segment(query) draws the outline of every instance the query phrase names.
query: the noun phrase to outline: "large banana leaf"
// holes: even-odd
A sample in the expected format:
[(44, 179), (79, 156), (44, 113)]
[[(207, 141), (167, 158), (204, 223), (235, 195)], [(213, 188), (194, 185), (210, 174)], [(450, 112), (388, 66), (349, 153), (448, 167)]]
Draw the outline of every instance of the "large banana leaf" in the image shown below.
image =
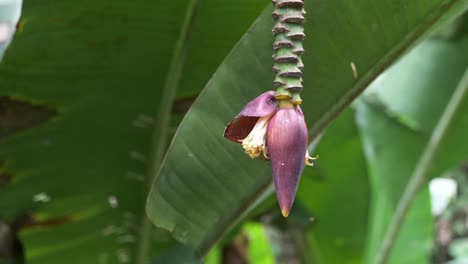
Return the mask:
[[(196, 247), (203, 254), (231, 227), (240, 220), (246, 211), (268, 190), (271, 183), (268, 166), (265, 162), (248, 160), (240, 147), (223, 139), (222, 134), (224, 127), (250, 99), (270, 88), (273, 77), (271, 70), (271, 32), (272, 22), (269, 7), (256, 21), (217, 71), (183, 121), (168, 153), (159, 175), (153, 185), (147, 206), (148, 213), (155, 225), (170, 230), (177, 239)], [(415, 43), (420, 36), (434, 28), (439, 21), (453, 16), (467, 5), (467, 1), (440, 1), (436, 0), (416, 1), (342, 1), (306, 1), (307, 20), (306, 29), (304, 82), (305, 86), (303, 108), (308, 122), (311, 126), (310, 133), (313, 139), (379, 74)]]
[[(152, 1), (148, 0), (126, 1), (69, 1), (48, 0), (44, 1), (26, 1), (18, 31), (0, 66), (0, 213), (3, 220), (10, 222), (25, 214), (32, 218), (20, 234), (20, 239), (25, 246), (28, 263), (116, 263), (120, 262), (147, 263), (144, 248), (153, 234), (142, 229), (141, 222), (145, 220), (144, 203), (146, 199), (151, 139), (154, 129), (169, 124), (154, 124), (155, 117), (169, 115), (170, 108), (158, 113), (158, 107), (166, 80), (178, 73), (169, 72), (169, 63), (173, 57), (181, 58), (177, 63), (179, 71), (185, 73), (181, 80), (187, 86), (180, 89), (180, 96), (193, 96), (198, 92), (227, 53), (265, 6), (261, 0), (244, 0), (228, 3), (211, 0), (203, 1)], [(183, 43), (184, 57), (174, 53), (175, 43)], [(168, 146), (164, 142), (156, 147), (164, 149)], [(166, 89), (177, 89), (177, 83)], [(0, 12), (2, 17), (7, 10), (2, 8)], [(181, 30), (182, 25), (188, 25), (185, 31)], [(158, 232), (160, 239), (165, 237)]]
[[(434, 130), (437, 123), (468, 66), (468, 34), (454, 38), (435, 37), (421, 44), (372, 84), (371, 94), (358, 104), (358, 121), (362, 132), (371, 179), (373, 193), (372, 208), (369, 221), (371, 225), (367, 249), (367, 263), (376, 263), (376, 257), (382, 245), (382, 241), (404, 189)], [(390, 258), (390, 263), (429, 263), (432, 236), (432, 223), (427, 186), (418, 195), (412, 206), (401, 230)], [(466, 138), (468, 119), (468, 98), (465, 97), (457, 115), (449, 127), (448, 133), (441, 142), (442, 146), (436, 154), (437, 158), (431, 166), (430, 176), (440, 175), (444, 170), (449, 170), (468, 158)]]

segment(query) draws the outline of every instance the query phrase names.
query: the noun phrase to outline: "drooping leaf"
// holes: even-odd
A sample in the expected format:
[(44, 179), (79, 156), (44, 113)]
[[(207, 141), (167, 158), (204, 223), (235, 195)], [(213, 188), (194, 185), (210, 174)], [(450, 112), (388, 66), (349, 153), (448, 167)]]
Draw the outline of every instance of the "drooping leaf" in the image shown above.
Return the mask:
[[(371, 94), (358, 104), (358, 122), (364, 138), (364, 144), (371, 178), (373, 193), (369, 237), (366, 254), (367, 263), (375, 263), (375, 259), (380, 249), (382, 240), (386, 232), (402, 193), (432, 134), (436, 125), (468, 65), (468, 37), (466, 36), (451, 41), (443, 38), (433, 38), (421, 44), (372, 84)], [(428, 263), (432, 237), (432, 222), (427, 188), (423, 188), (414, 202), (400, 232), (390, 258), (390, 263)], [(430, 176), (435, 176), (458, 165), (462, 160), (467, 159), (465, 137), (468, 121), (466, 114), (468, 110), (468, 101), (466, 97), (442, 142), (437, 157), (431, 165)]]
[[(250, 161), (242, 152), (240, 147), (223, 139), (221, 135), (225, 125), (236, 115), (243, 105), (271, 86), (273, 75), (270, 69), (272, 62), (271, 55), (272, 29), (271, 9), (267, 9), (257, 20), (220, 67), (182, 123), (169, 151), (159, 176), (154, 182), (147, 206), (148, 215), (156, 225), (170, 230), (178, 240), (194, 246), (204, 253), (231, 228), (270, 186), (271, 181), (267, 164), (260, 161)], [(467, 1), (410, 1), (349, 2), (350, 1), (306, 1), (307, 21), (306, 28), (304, 84), (305, 84), (303, 109), (308, 122), (311, 126), (310, 133), (313, 139), (379, 74), (423, 35), (437, 25), (446, 16), (453, 16), (461, 8), (466, 6)]]

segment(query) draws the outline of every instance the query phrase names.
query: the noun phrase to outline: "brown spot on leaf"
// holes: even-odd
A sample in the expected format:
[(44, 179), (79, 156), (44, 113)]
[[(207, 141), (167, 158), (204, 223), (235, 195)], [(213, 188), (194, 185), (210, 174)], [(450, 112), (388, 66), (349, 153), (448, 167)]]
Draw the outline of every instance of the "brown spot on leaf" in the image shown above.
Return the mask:
[(16, 26), (16, 30), (17, 32), (21, 32), (24, 28), (25, 22), (25, 20), (21, 18), (17, 23)]
[(34, 228), (51, 228), (64, 225), (65, 224), (69, 223), (76, 219), (71, 215), (68, 215), (57, 217), (45, 219), (39, 219), (32, 217), (34, 216), (27, 215), (29, 216), (25, 217), (21, 225), (21, 229)]
[(7, 96), (0, 96), (0, 139), (1, 139), (21, 131), (31, 128), (36, 127), (45, 122), (57, 114), (56, 110), (43, 105), (35, 105), (29, 102), (11, 98)]

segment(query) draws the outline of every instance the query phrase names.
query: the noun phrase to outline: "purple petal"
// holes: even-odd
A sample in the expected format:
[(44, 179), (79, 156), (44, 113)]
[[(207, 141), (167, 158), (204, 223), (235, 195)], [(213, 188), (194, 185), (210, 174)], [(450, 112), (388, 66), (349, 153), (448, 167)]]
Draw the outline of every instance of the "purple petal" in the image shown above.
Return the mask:
[(283, 215), (287, 217), (293, 204), (299, 182), (304, 166), (304, 158), (307, 150), (308, 138), (307, 128), (300, 108), (286, 108), (279, 109), (269, 122), (267, 130), (266, 142), (268, 149), (272, 174), (280, 207)]
[(253, 128), (260, 117), (269, 115), (276, 110), (276, 100), (274, 96), (276, 92), (272, 91), (268, 91), (255, 98), (244, 107), (234, 120), (229, 123), (224, 132), (224, 137), (225, 137), (234, 142), (239, 143), (245, 138), (246, 138)]

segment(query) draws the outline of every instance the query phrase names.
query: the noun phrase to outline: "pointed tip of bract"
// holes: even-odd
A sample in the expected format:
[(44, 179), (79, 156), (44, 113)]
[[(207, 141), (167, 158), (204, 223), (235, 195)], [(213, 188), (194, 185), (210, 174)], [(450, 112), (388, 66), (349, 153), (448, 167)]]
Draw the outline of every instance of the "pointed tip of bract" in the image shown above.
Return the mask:
[(281, 212), (284, 217), (288, 217), (290, 213), (291, 209), (293, 205), (294, 197), (284, 197), (278, 196), (279, 206), (281, 210)]
[(287, 218), (289, 216), (290, 210), (289, 208), (282, 208), (281, 210), (283, 217)]

